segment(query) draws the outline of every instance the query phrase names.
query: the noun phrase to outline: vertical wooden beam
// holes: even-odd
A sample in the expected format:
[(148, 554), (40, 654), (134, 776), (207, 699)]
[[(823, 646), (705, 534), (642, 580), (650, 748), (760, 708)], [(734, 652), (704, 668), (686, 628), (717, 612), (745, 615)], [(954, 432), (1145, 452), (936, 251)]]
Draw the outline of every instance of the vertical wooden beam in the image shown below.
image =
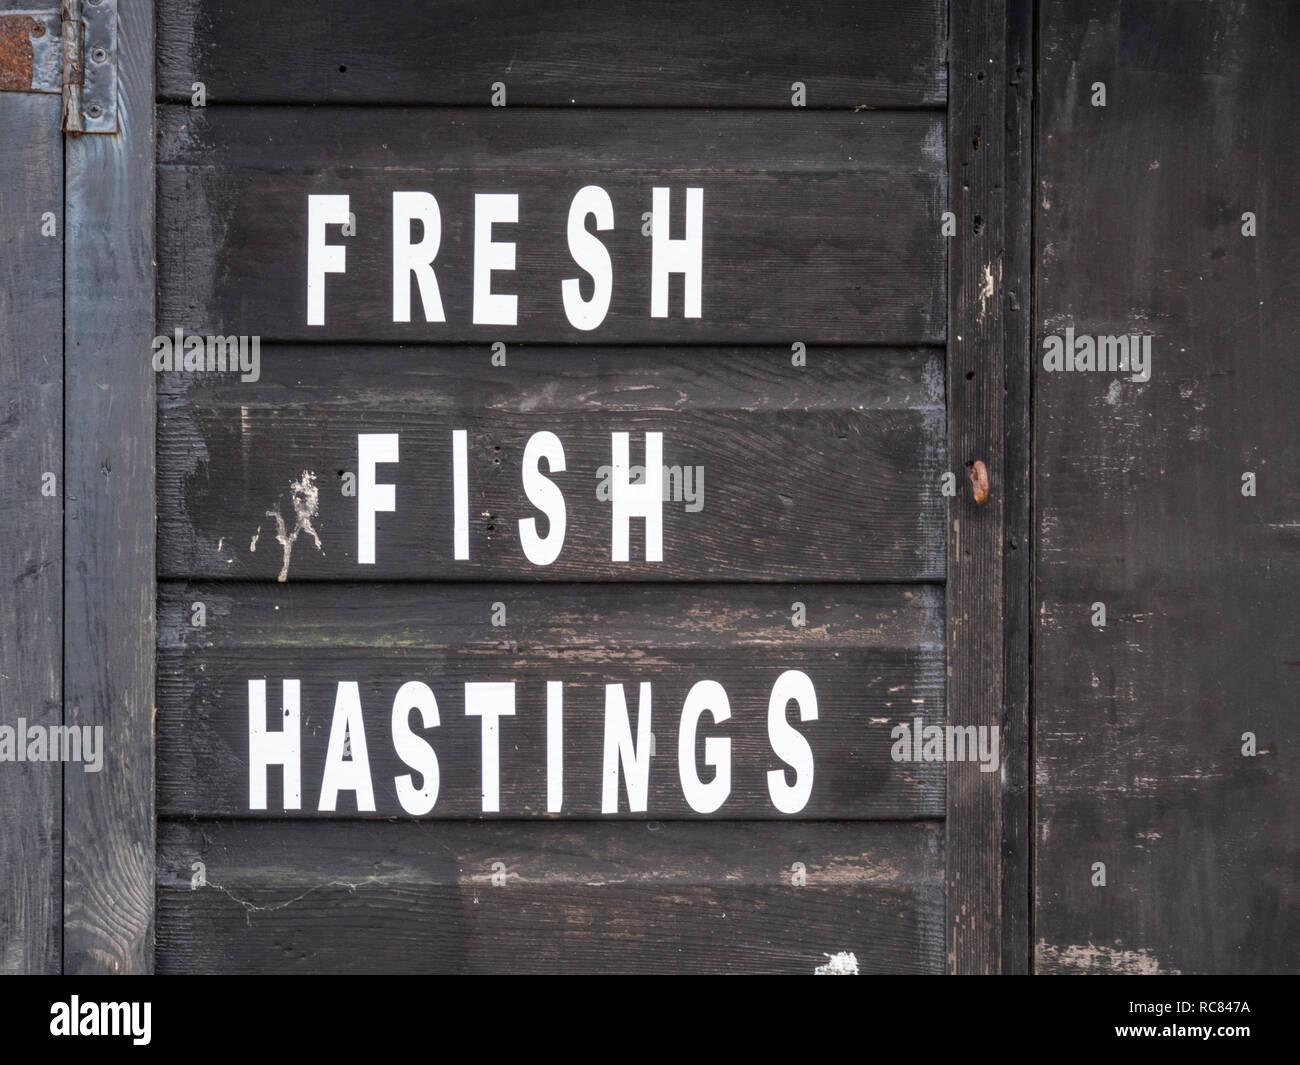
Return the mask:
[(153, 240), (154, 190), (153, 52), (154, 16), (151, 0), (132, 0), (119, 6), (119, 133), (68, 137), (66, 144), (66, 208), (65, 379), (66, 429), (65, 638), (64, 661), (65, 715), (69, 723), (104, 726), (105, 764), (96, 775), (69, 769), (64, 785), (64, 967), (67, 972), (145, 972), (152, 969), (154, 909), (153, 686), (155, 587), (154, 546), (154, 394), (149, 347), (154, 330)]
[[(1004, 513), (1007, 494), (1004, 427), (1005, 367), (1004, 305), (1006, 300), (1005, 219), (1007, 0), (973, 0), (950, 5), (949, 106), (948, 148), (950, 209), (956, 213), (957, 235), (949, 244), (948, 388), (950, 464), (959, 477), (958, 494), (949, 505), (947, 593), (948, 629), (948, 723), (989, 728), (1003, 726), (1004, 617), (1003, 590)], [(993, 973), (1001, 971), (1003, 805), (1001, 772), (982, 772), (978, 760), (948, 762), (947, 807), (948, 969), (955, 973)], [(967, 475), (977, 461), (988, 469), (988, 500), (978, 504)], [(1019, 737), (1003, 736), (1002, 758), (1005, 769), (1008, 740), (1014, 752)]]
[(1032, 349), (1035, 0), (1009, 0), (1007, 17), (1005, 186), (1006, 198), (1004, 273), (1003, 285), (1005, 402), (1004, 605), (1004, 708), (1002, 730), (1004, 752), (1002, 878), (1002, 972), (1022, 975), (1031, 971), (1032, 868), (1032, 725), (1030, 711), (1032, 563), (1031, 469), (1032, 455)]
[[(22, 722), (44, 728), (61, 724), (63, 399), (62, 316), (63, 157), (59, 95), (0, 93), (0, 331), (0, 580), (0, 725), (17, 730)], [(57, 762), (0, 762), (0, 973), (56, 973), (60, 967), (61, 813), (62, 765)], [(16, 734), (16, 743), (26, 749), (26, 736)]]

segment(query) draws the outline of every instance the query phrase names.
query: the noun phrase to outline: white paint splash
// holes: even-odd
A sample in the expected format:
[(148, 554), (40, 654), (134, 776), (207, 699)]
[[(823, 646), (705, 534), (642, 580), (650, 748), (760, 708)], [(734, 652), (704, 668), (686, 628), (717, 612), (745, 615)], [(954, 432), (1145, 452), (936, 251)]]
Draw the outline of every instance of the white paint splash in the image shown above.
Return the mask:
[(978, 317), (981, 322), (986, 315), (987, 301), (994, 296), (994, 283), (990, 265), (984, 265), (979, 292), (980, 306)]
[(274, 518), (277, 528), (276, 538), (284, 550), (283, 564), (277, 581), (286, 582), (292, 548), (300, 532), (308, 532), (312, 537), (319, 552), (324, 553), (319, 536), (312, 526), (312, 520), (318, 513), (319, 496), (314, 471), (303, 471), (301, 477), (290, 484), (291, 500), (296, 519), (292, 532), (287, 532), (284, 520), (280, 514), (278, 501), (274, 508), (265, 512), (266, 516)]
[(1037, 953), (1039, 966), (1044, 969), (1077, 972), (1144, 975), (1165, 973), (1177, 975), (1179, 971), (1175, 969), (1165, 969), (1154, 955), (1144, 949), (1130, 950), (1096, 945), (1092, 943), (1070, 945), (1062, 949), (1039, 939)]
[(827, 963), (816, 967), (813, 975), (859, 975), (858, 963), (854, 952), (839, 952), (833, 955), (826, 954)]

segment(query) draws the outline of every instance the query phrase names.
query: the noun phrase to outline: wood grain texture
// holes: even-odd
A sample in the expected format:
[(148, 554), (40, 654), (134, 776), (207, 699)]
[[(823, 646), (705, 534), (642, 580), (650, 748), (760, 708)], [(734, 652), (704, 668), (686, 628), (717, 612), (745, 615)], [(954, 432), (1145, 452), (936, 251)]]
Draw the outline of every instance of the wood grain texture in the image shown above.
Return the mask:
[[(863, 973), (938, 972), (943, 966), (942, 834), (934, 824), (721, 824), (675, 823), (571, 825), (553, 824), (315, 824), (205, 822), (160, 824), (158, 971), (165, 973), (811, 973), (832, 954), (852, 950)], [(204, 863), (206, 886), (192, 889), (196, 861)], [(805, 865), (806, 886), (791, 885), (795, 862)], [(494, 863), (506, 883), (492, 886)]]
[[(989, 728), (1004, 726), (1004, 508), (1006, 504), (1005, 366), (1008, 358), (1005, 333), (1007, 18), (1004, 0), (983, 0), (979, 3), (952, 5), (950, 17), (952, 95), (948, 119), (950, 179), (959, 234), (949, 252), (949, 317), (948, 378), (950, 462), (959, 475), (961, 490), (949, 506), (947, 605), (949, 721), (956, 725)], [(1002, 966), (1002, 774), (983, 772), (977, 762), (965, 761), (948, 764), (947, 803), (948, 968), (954, 973), (997, 973)], [(966, 474), (976, 461), (985, 463), (990, 481), (987, 502), (976, 504)], [(1004, 762), (1024, 746), (1018, 736), (1001, 737)]]
[(790, 108), (793, 81), (806, 83), (808, 109), (942, 105), (945, 95), (943, 0), (879, 0), (867, 6), (822, 0), (806, 2), (637, 2), (633, 0), (560, 0), (541, 6), (509, 0), (372, 0), (363, 11), (325, 10), (305, 0), (284, 0), (272, 5), (249, 0), (164, 0), (159, 7), (159, 97), (188, 102), (194, 81), (203, 81), (212, 102), (376, 103), (488, 105), (494, 82), (506, 84), (508, 105), (655, 106)]
[[(167, 374), (159, 421), (159, 568), (163, 576), (278, 579), (286, 560), (273, 511), (292, 529), (296, 521), (290, 486), (310, 470), (318, 488), (318, 512), (312, 522), (321, 546), (304, 533), (292, 547), (286, 579), (529, 579), (935, 580), (943, 576), (943, 359), (935, 350), (811, 350), (807, 367), (792, 367), (789, 349), (712, 349), (518, 348), (505, 367), (492, 367), (487, 348), (267, 347), (258, 383), (241, 383), (235, 374)], [(644, 463), (645, 432), (662, 432), (664, 465), (690, 468), (690, 483), (668, 484), (662, 562), (646, 562), (643, 519), (632, 520), (630, 562), (611, 562), (612, 505), (607, 492), (614, 431), (629, 432), (632, 463)], [(566, 471), (547, 475), (565, 493), (566, 529), (562, 554), (546, 567), (529, 562), (520, 542), (519, 522), (540, 515), (523, 490), (524, 445), (541, 430), (557, 434), (564, 446)], [(400, 462), (377, 467), (377, 481), (395, 485), (397, 511), (377, 516), (375, 564), (357, 563), (358, 496), (343, 494), (344, 474), (358, 470), (358, 433), (399, 433)], [(454, 560), (452, 431), (468, 431), (469, 559)]]
[[(1152, 334), (1152, 377), (1145, 384), (1111, 373), (1043, 373), (1039, 346), (1035, 411), (1037, 563), (1035, 659), (1037, 839), (1036, 848), (1036, 966), (1044, 972), (1295, 972), (1300, 964), (1300, 779), (1296, 772), (1300, 562), (1300, 428), (1294, 354), (1300, 337), (1293, 282), (1300, 269), (1300, 224), (1292, 207), (1300, 138), (1291, 107), (1300, 90), (1294, 55), (1300, 40), (1300, 10), (1289, 4), (1091, 3), (1047, 3), (1042, 12), (1041, 120), (1038, 229), (1040, 338), (1071, 325), (1081, 334)], [(1091, 107), (1092, 84), (1106, 83), (1107, 107)], [(1243, 212), (1257, 215), (1258, 236), (1242, 236)], [(1257, 495), (1242, 497), (1242, 473), (1257, 475)], [(1106, 627), (1091, 624), (1094, 602), (1106, 604)], [(1107, 886), (1091, 885), (1095, 862), (1106, 864)], [(1241, 754), (1246, 731), (1256, 734), (1257, 756)]]
[(1032, 651), (1032, 467), (1033, 275), (1033, 141), (1035, 6), (1034, 0), (1012, 0), (1007, 8), (1005, 175), (1006, 199), (1004, 273), (1005, 398), (1004, 403), (1005, 473), (1003, 580), (1004, 586), (1004, 709), (1001, 733), (1005, 750), (1002, 825), (1002, 973), (1019, 975), (1032, 971), (1032, 850), (1033, 840), (1031, 726), (1030, 704)]
[[(17, 730), (20, 720), (44, 727), (62, 725), (62, 584), (63, 370), (62, 303), (63, 153), (59, 125), (61, 101), (57, 96), (4, 93), (0, 103), (0, 267), (0, 484), (0, 588), (0, 724)], [(0, 973), (56, 973), (61, 966), (61, 763), (0, 762)], [(55, 232), (42, 235), (44, 213), (54, 215)], [(48, 496), (41, 493), (47, 472), (56, 479)]]
[[(943, 121), (926, 112), (800, 114), (643, 110), (634, 113), (387, 108), (167, 108), (160, 109), (158, 255), (160, 327), (197, 333), (259, 335), (265, 340), (457, 342), (918, 344), (944, 340)], [(438, 198), (442, 238), (434, 264), (446, 322), (425, 322), (418, 297), (409, 323), (392, 322), (392, 194), (396, 190), (430, 191)], [(613, 288), (608, 315), (596, 329), (580, 331), (565, 317), (561, 281), (582, 275), (566, 245), (566, 225), (572, 196), (588, 183), (605, 187), (613, 204), (614, 228), (600, 234), (612, 262)], [(685, 188), (704, 190), (701, 317), (684, 318), (681, 277), (669, 280), (669, 317), (650, 317), (651, 238), (641, 235), (655, 185), (671, 188), (673, 240), (684, 235)], [(493, 274), (493, 291), (518, 295), (518, 325), (472, 325), (474, 195), (493, 192), (519, 194), (519, 224), (493, 227), (493, 240), (515, 242), (516, 270)], [(346, 242), (346, 273), (327, 277), (324, 325), (307, 326), (307, 195), (347, 193), (358, 231)]]
[[(806, 737), (813, 754), (813, 789), (798, 818), (919, 818), (942, 813), (942, 764), (892, 761), (890, 729), (919, 715), (927, 725), (943, 722), (941, 595), (932, 586), (502, 585), (290, 585), (189, 583), (164, 586), (160, 604), (158, 808), (167, 815), (270, 817), (283, 809), (278, 768), (269, 773), (268, 811), (249, 811), (249, 679), (266, 678), (269, 709), (279, 707), (283, 678), (301, 680), (302, 810), (286, 817), (407, 817), (396, 796), (394, 778), (409, 772), (394, 752), (389, 722), (395, 693), (408, 679), (428, 683), (438, 701), (440, 726), (421, 732), (437, 752), (441, 785), (431, 818), (478, 817), (481, 812), (481, 724), (465, 714), (464, 682), (515, 682), (515, 717), (501, 719), (500, 816), (546, 816), (546, 680), (564, 681), (564, 817), (600, 818), (606, 684), (625, 684), (630, 720), (636, 722), (638, 683), (651, 682), (651, 731), (656, 737), (645, 817), (700, 817), (684, 800), (678, 765), (679, 722), (686, 693), (699, 680), (717, 680), (726, 691), (732, 715), (726, 726), (704, 719), (696, 738), (696, 759), (705, 780), (714, 772), (701, 760), (705, 734), (732, 736), (732, 789), (717, 817), (781, 819), (769, 794), (767, 772), (784, 767), (769, 743), (767, 717), (771, 686), (787, 668), (806, 672), (817, 691), (817, 721), (790, 719)], [(339, 681), (358, 682), (377, 809), (360, 814), (351, 792), (341, 797), (337, 812), (319, 811), (318, 800)], [(807, 606), (807, 626), (791, 626), (793, 602)], [(492, 603), (505, 604), (505, 627), (491, 625)], [(207, 626), (192, 626), (195, 602), (206, 605)]]
[(119, 134), (70, 137), (66, 143), (65, 433), (64, 688), (66, 723), (104, 726), (106, 753), (103, 771), (93, 774), (69, 772), (64, 780), (64, 972), (149, 972), (153, 962), (154, 866), (153, 741), (154, 579), (154, 389), (148, 353), (153, 330), (153, 3), (140, 0), (120, 7), (118, 34)]

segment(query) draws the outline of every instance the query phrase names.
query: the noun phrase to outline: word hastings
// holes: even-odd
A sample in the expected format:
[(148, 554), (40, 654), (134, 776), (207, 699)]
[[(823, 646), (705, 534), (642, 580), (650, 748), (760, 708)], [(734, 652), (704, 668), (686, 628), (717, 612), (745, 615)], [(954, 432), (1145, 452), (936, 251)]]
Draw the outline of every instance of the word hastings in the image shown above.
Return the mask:
[[(546, 813), (565, 811), (565, 760), (593, 767), (593, 752), (565, 739), (565, 681), (545, 681), (545, 743), (530, 740), (542, 722), (517, 712), (516, 681), (467, 682), (453, 689), (466, 719), (478, 718), (479, 787), (482, 813), (501, 813), (502, 752), (536, 751), (537, 770), (544, 757)], [(392, 777), (400, 812), (417, 817), (431, 813), (439, 800), (443, 776), (434, 736), (447, 732), (439, 746), (465, 748), (465, 732), (450, 714), (445, 721), (434, 691), (422, 681), (408, 681), (398, 687), (390, 707), (383, 706), (392, 751), (375, 751), (375, 761), (394, 766), (391, 754), (409, 771)], [(580, 743), (603, 731), (600, 764), (600, 815), (618, 814), (623, 791), (629, 813), (648, 812), (652, 759), (656, 752), (651, 718), (656, 709), (652, 682), (641, 682), (635, 695), (635, 726), (631, 721), (627, 691), (621, 682), (603, 685), (603, 729), (591, 727), (590, 705), (581, 720), (569, 710)], [(702, 815), (717, 812), (727, 801), (732, 789), (732, 707), (725, 687), (707, 678), (690, 687), (676, 720), (678, 778), (689, 809)], [(818, 721), (818, 702), (811, 677), (799, 670), (784, 670), (772, 683), (764, 717), (770, 755), (756, 759), (766, 771), (767, 794), (778, 813), (797, 814), (808, 805), (814, 782), (814, 753), (806, 734), (794, 725)], [(248, 679), (248, 809), (267, 811), (270, 769), (278, 766), (282, 788), (281, 809), (301, 810), (304, 730), (301, 680), (283, 679), (279, 708), (268, 717), (268, 680)], [(374, 777), (359, 682), (338, 680), (319, 788), (318, 811), (335, 812), (343, 792), (351, 795), (342, 802), (360, 812), (376, 812)], [(754, 769), (753, 717), (742, 712), (735, 721), (743, 734), (735, 739), (749, 770)], [(519, 796), (521, 781), (507, 780), (512, 795)], [(531, 700), (542, 693), (525, 689), (522, 696)]]

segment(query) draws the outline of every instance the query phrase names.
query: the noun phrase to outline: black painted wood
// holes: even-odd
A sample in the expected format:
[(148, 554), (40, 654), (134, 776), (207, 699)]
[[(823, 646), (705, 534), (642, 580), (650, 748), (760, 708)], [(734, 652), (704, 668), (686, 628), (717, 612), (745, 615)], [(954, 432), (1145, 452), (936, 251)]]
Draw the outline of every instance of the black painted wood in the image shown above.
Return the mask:
[(1007, 6), (1005, 185), (1008, 191), (1004, 227), (1006, 248), (1003, 260), (1005, 357), (1004, 362), (1005, 503), (1003, 513), (1004, 657), (1002, 737), (1006, 756), (1002, 799), (1001, 972), (1024, 975), (1032, 970), (1032, 851), (1033, 841), (1031, 728), (1032, 538), (1032, 309), (1034, 256), (1033, 241), (1033, 138), (1035, 7), (1033, 0), (1012, 0)]
[[(985, 0), (981, 3), (952, 5), (950, 75), (953, 96), (948, 118), (950, 183), (959, 232), (950, 249), (948, 378), (950, 463), (960, 479), (958, 496), (950, 500), (946, 597), (949, 718), (953, 724), (989, 729), (1005, 727), (1003, 558), (1006, 496), (1006, 363), (1013, 358), (1003, 320), (1007, 308), (1006, 229), (1009, 219), (1006, 198), (1007, 15), (1005, 0)], [(984, 772), (976, 761), (949, 763), (947, 789), (948, 966), (955, 973), (997, 973), (1002, 968), (1003, 773)], [(977, 461), (985, 464), (989, 484), (985, 502), (976, 501), (969, 474)], [(1025, 750), (1020, 736), (1000, 735), (1004, 762)]]
[[(1023, 147), (1025, 97), (1012, 104), (1011, 45), (1000, 3), (952, 11), (954, 119), (871, 107), (932, 107), (944, 99), (947, 5), (880, 6), (864, 46), (861, 9), (838, 6), (821, 78), (808, 79), (811, 111), (787, 110), (768, 58), (807, 50), (804, 35), (772, 33), (710, 65), (678, 45), (661, 65), (575, 61), (559, 31), (579, 6), (514, 16), (502, 39), (526, 29), (548, 47), (513, 51), (508, 108), (489, 111), (479, 77), (496, 65), (494, 26), (473, 22), (443, 48), (447, 66), (414, 77), (423, 29), (320, 13), (292, 35), (292, 5), (252, 18), (240, 0), (161, 0), (158, 331), (261, 335), (263, 380), (162, 375), (159, 555), (162, 584), (157, 767), (161, 824), (159, 967), (166, 971), (331, 970), (369, 965), (402, 971), (492, 971), (530, 969), (808, 972), (832, 950), (857, 949), (864, 971), (987, 971), (1024, 965), (1023, 835), (1007, 838), (1001, 820), (1024, 814), (1024, 685), (1002, 675), (1026, 667), (1022, 568), (1002, 587), (1003, 530), (1023, 529), (1025, 463), (1017, 370), (1027, 214), (1003, 208), (1026, 173), (1005, 155)], [(610, 564), (607, 506), (575, 488), (607, 450), (611, 432), (661, 428), (707, 470), (704, 511), (670, 515), (664, 566)], [(676, 279), (666, 321), (649, 318), (649, 246), (640, 222), (654, 184), (705, 188), (704, 317), (684, 321)], [(248, 811), (247, 679), (266, 676), (273, 708), (284, 676), (303, 677), (305, 810), (286, 820), (271, 773), (271, 812)], [(653, 681), (656, 747), (646, 824), (599, 820), (604, 683)], [(776, 824), (764, 776), (777, 765), (762, 725), (771, 681), (788, 660), (818, 684), (817, 785), (801, 826)], [(711, 824), (692, 821), (677, 775), (677, 722), (686, 689), (707, 675), (732, 696), (733, 794)], [(434, 191), (443, 211), (438, 277), (449, 323), (391, 323), (389, 195), (398, 187)], [(593, 181), (611, 191), (615, 296), (607, 322), (588, 334), (566, 323), (559, 282), (580, 274), (564, 243), (569, 198)], [(379, 823), (407, 817), (396, 802), (389, 713), (399, 683), (424, 679), (437, 693), (443, 724), (431, 731), (443, 773), (435, 825)], [(514, 525), (531, 512), (519, 488), (519, 447), (541, 427), (565, 439), (569, 540), (562, 561), (542, 572), (523, 561)], [(470, 324), (473, 192), (519, 191), (523, 223), (494, 233), (518, 241), (519, 267), (493, 283), (520, 296), (519, 327)], [(315, 810), (336, 684), (359, 681), (379, 810), (359, 816), (345, 793), (338, 815)], [(357, 431), (402, 432), (397, 515), (379, 515), (379, 566), (355, 564), (355, 500), (338, 492), (339, 472), (354, 468)], [(918, 714), (936, 724), (1002, 724), (1006, 775), (892, 762), (889, 728)], [(305, 325), (306, 193), (349, 192), (358, 221), (345, 276), (328, 278), (328, 326)], [(517, 680), (518, 714), (503, 724), (501, 816), (479, 821), (479, 723), (464, 716), (464, 682)], [(472, 560), (451, 564), (447, 430), (471, 417)], [(566, 680), (566, 791), (558, 824), (545, 814), (545, 680)], [(284, 586), (271, 508), (292, 522), (289, 482), (315, 471), (323, 552), (300, 534)], [(585, 47), (674, 13), (679, 31), (725, 11), (612, 4), (596, 15)], [(768, 860), (795, 839), (820, 845), (813, 867), (861, 875), (787, 902), (789, 862)], [(979, 456), (993, 472), (993, 499), (977, 509), (960, 463)], [(803, 948), (806, 931), (865, 928), (871, 945)], [(949, 467), (961, 478), (946, 528), (938, 529), (938, 476)], [(733, 34), (697, 38), (706, 51), (785, 13), (764, 4)], [(521, 891), (484, 898), (497, 859)], [(193, 78), (207, 78), (211, 109), (185, 106)], [(486, 582), (535, 577), (595, 583), (446, 583), (467, 576)], [(195, 860), (223, 870), (190, 891)], [(952, 209), (962, 233), (945, 242), (939, 215)], [(793, 601), (809, 605), (808, 629), (790, 627)], [(836, 79), (838, 53), (852, 54), (852, 84)], [(809, 366), (789, 366), (794, 342), (809, 344)], [(951, 586), (812, 582), (943, 580)], [(507, 366), (489, 365), (493, 341), (507, 343)], [(243, 49), (211, 44), (234, 32)], [(342, 922), (362, 931), (332, 941)], [(490, 625), (497, 600), (509, 621)]]
[[(630, 722), (637, 723), (639, 683), (651, 682), (651, 731), (655, 734), (646, 817), (699, 817), (686, 803), (679, 778), (678, 737), (683, 700), (696, 681), (715, 680), (726, 690), (732, 715), (724, 727), (704, 717), (695, 743), (701, 778), (713, 778), (702, 759), (705, 735), (732, 736), (732, 790), (718, 817), (781, 819), (769, 794), (767, 772), (784, 767), (769, 743), (767, 715), (771, 686), (786, 669), (804, 671), (817, 691), (818, 719), (801, 723), (792, 705), (787, 716), (814, 752), (813, 786), (802, 819), (937, 817), (943, 804), (941, 764), (893, 762), (891, 728), (920, 716), (926, 725), (943, 723), (942, 606), (938, 589), (827, 585), (779, 586), (293, 585), (190, 583), (164, 586), (160, 603), (158, 809), (167, 815), (270, 816), (284, 809), (278, 768), (268, 776), (268, 811), (249, 810), (249, 680), (267, 679), (268, 728), (274, 729), (285, 677), (301, 681), (302, 811), (291, 816), (358, 817), (353, 793), (342, 795), (336, 814), (317, 809), (339, 682), (358, 683), (377, 809), (361, 816), (404, 816), (393, 780), (409, 771), (394, 752), (390, 721), (396, 691), (407, 680), (427, 683), (438, 701), (440, 726), (421, 731), (438, 753), (441, 789), (431, 817), (478, 817), (481, 813), (481, 722), (465, 715), (465, 682), (515, 682), (516, 715), (500, 725), (500, 815), (516, 818), (547, 814), (546, 681), (562, 680), (564, 687), (565, 796), (562, 817), (600, 817), (606, 684), (624, 684)], [(792, 603), (806, 605), (807, 625), (792, 626)], [(492, 625), (493, 603), (504, 604), (505, 626)], [(195, 627), (194, 603), (203, 603), (207, 625)]]
[[(15, 731), (16, 742), (26, 750), (25, 726), (61, 726), (62, 571), (63, 383), (63, 159), (58, 96), (2, 93), (0, 101), (0, 233), (0, 398), (4, 411), (0, 435), (0, 587), (0, 725)], [(61, 966), (61, 763), (2, 761), (0, 773), (0, 973), (53, 973)], [(48, 211), (54, 229), (43, 233)]]
[[(1118, 373), (1045, 373), (1037, 348), (1035, 421), (1037, 554), (1035, 668), (1037, 814), (1035, 952), (1039, 972), (1294, 972), (1300, 965), (1300, 780), (1296, 772), (1300, 559), (1300, 422), (1294, 277), (1300, 270), (1300, 227), (1292, 205), (1300, 139), (1290, 102), (1300, 96), (1295, 50), (1300, 41), (1300, 10), (1293, 5), (1088, 2), (1044, 5), (1040, 75), (1038, 340), (1072, 326), (1080, 334), (1151, 334), (1152, 378), (1144, 384)], [(1256, 496), (1241, 495), (1244, 472), (1256, 473)], [(1257, 236), (1243, 236), (1243, 212), (1256, 214)], [(1106, 84), (1106, 107), (1091, 106), (1095, 82)], [(1256, 735), (1257, 756), (1242, 756), (1245, 732)], [(1094, 602), (1106, 605), (1106, 627), (1093, 626)], [(1106, 886), (1093, 886), (1097, 862), (1106, 865)]]
[(153, 330), (154, 296), (153, 273), (153, 4), (144, 0), (120, 6), (118, 33), (118, 111), (121, 133), (68, 138), (65, 144), (67, 215), (65, 299), (65, 413), (64, 694), (66, 723), (103, 725), (107, 753), (104, 771), (94, 774), (70, 772), (64, 778), (64, 971), (132, 973), (152, 970), (154, 913), (153, 694), (154, 634), (154, 389), (147, 353)]
[(942, 0), (882, 0), (866, 5), (820, 0), (799, 3), (641, 2), (634, 0), (559, 0), (541, 6), (509, 0), (371, 0), (363, 9), (325, 9), (307, 0), (163, 0), (159, 7), (159, 97), (189, 102), (196, 80), (203, 83), (209, 102), (489, 104), (495, 83), (505, 84), (507, 105), (662, 106), (790, 108), (794, 81), (804, 82), (808, 109), (943, 105), (945, 93), (945, 6)]
[[(168, 108), (160, 109), (158, 257), (160, 327), (200, 333), (259, 335), (268, 339), (619, 343), (931, 343), (944, 339), (943, 122), (931, 113), (789, 114), (644, 111), (629, 113), (342, 108)], [(409, 323), (393, 322), (392, 192), (431, 191), (440, 203), (441, 242), (434, 266), (447, 321), (426, 323), (418, 297)], [(613, 265), (613, 293), (607, 318), (589, 332), (571, 326), (562, 303), (562, 280), (585, 276), (570, 256), (565, 231), (572, 196), (589, 183), (605, 187), (613, 203), (614, 229), (600, 233)], [(685, 319), (681, 276), (669, 280), (668, 317), (651, 318), (651, 239), (641, 231), (655, 185), (672, 189), (672, 239), (685, 235), (685, 189), (703, 189), (703, 255), (701, 317)], [(517, 325), (472, 324), (474, 196), (478, 193), (518, 193), (520, 224), (493, 227), (493, 240), (514, 241), (517, 270), (493, 274), (493, 291), (518, 295)], [(324, 325), (307, 325), (307, 206), (311, 194), (348, 194), (357, 232), (351, 238), (328, 226), (329, 242), (347, 244), (345, 274), (326, 275)]]
[(160, 824), (158, 971), (165, 973), (598, 973), (812, 973), (832, 955), (851, 951), (861, 972), (939, 972), (943, 966), (942, 833), (935, 824), (541, 824), (398, 824), (174, 823)]
[[(159, 427), (159, 569), (167, 577), (358, 580), (404, 578), (859, 580), (939, 580), (943, 573), (943, 513), (940, 486), (944, 453), (942, 355), (932, 350), (811, 350), (807, 367), (793, 367), (789, 349), (711, 349), (517, 348), (504, 368), (491, 366), (488, 348), (267, 347), (262, 349), (260, 380), (243, 384), (237, 374), (164, 374)], [(643, 465), (646, 432), (663, 433), (663, 464), (684, 475), (667, 481), (662, 562), (646, 562), (643, 519), (632, 520), (629, 562), (611, 562), (612, 505), (608, 495), (612, 432), (629, 432), (631, 463)], [(536, 517), (542, 534), (550, 528), (522, 488), (523, 451), (531, 435), (554, 432), (565, 446), (565, 473), (545, 474), (565, 493), (565, 547), (549, 566), (530, 563), (521, 544), (518, 522)], [(376, 481), (395, 485), (397, 511), (376, 515), (375, 563), (358, 564), (358, 496), (353, 494), (360, 433), (399, 433), (399, 463), (377, 466)], [(454, 559), (452, 431), (467, 430), (469, 559)], [(291, 533), (297, 521), (292, 485), (307, 474), (317, 489), (312, 526), (321, 543), (303, 531), (292, 545), (287, 568), (275, 512)]]

